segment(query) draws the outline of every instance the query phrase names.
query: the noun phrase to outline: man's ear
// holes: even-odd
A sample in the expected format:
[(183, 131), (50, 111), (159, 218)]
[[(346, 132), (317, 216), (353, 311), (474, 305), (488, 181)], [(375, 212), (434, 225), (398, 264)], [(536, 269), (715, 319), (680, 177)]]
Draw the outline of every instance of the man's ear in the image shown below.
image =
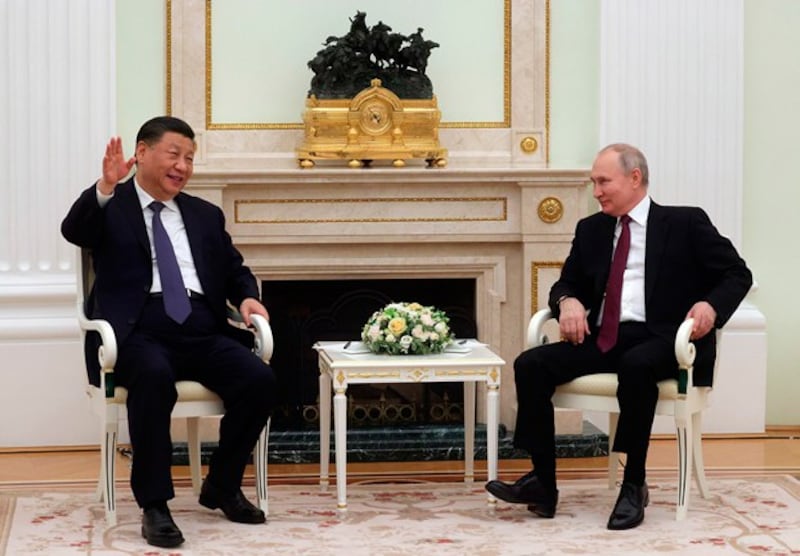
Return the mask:
[(640, 169), (638, 168), (633, 168), (631, 171), (630, 176), (632, 180), (634, 180), (637, 187), (642, 185), (642, 173)]
[(134, 154), (137, 163), (139, 162), (140, 156), (142, 156), (144, 152), (148, 147), (147, 143), (143, 141), (139, 141), (136, 145), (135, 151)]

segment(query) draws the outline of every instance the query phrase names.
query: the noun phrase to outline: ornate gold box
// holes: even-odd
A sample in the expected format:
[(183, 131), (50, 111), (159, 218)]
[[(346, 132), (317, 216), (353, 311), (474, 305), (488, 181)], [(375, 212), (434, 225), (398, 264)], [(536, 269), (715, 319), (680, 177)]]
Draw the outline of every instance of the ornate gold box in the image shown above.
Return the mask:
[(319, 99), (312, 95), (307, 98), (303, 117), (305, 129), (304, 143), (296, 150), (300, 168), (312, 168), (317, 160), (347, 160), (350, 167), (356, 168), (368, 165), (374, 160), (391, 160), (394, 166), (403, 167), (408, 159), (424, 159), (429, 167), (444, 167), (447, 163), (447, 150), (440, 147), (438, 133), (441, 116), (435, 95), (430, 99), (401, 99), (391, 91), (381, 86), (381, 79), (372, 79), (371, 86), (364, 89), (351, 99)]

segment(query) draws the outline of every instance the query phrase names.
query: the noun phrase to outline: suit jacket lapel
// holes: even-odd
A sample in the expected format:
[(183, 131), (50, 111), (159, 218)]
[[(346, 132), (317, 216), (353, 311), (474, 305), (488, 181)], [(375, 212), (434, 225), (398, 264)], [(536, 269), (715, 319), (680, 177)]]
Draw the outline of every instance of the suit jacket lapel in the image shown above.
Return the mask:
[(122, 212), (125, 216), (134, 232), (136, 238), (149, 257), (151, 257), (150, 248), (150, 244), (145, 225), (141, 206), (134, 187), (133, 178), (116, 188), (115, 195), (119, 197)]
[(663, 253), (667, 245), (667, 239), (669, 235), (669, 220), (666, 212), (661, 205), (651, 202), (647, 226), (645, 259), (645, 305), (649, 304), (655, 285), (655, 278), (658, 274), (663, 257)]
[(617, 218), (606, 215), (602, 223), (599, 236), (600, 243), (597, 251), (599, 259), (604, 269), (602, 279), (602, 286), (603, 290), (600, 295), (604, 295), (605, 287), (608, 277), (613, 256), (614, 244), (614, 235), (616, 226)]
[(190, 209), (190, 203), (185, 202), (187, 197), (182, 193), (175, 197), (176, 203), (180, 209), (196, 270), (202, 285), (206, 287), (203, 271), (205, 267), (203, 257), (203, 251), (200, 247), (202, 242), (202, 233), (203, 223), (198, 216), (197, 212)]

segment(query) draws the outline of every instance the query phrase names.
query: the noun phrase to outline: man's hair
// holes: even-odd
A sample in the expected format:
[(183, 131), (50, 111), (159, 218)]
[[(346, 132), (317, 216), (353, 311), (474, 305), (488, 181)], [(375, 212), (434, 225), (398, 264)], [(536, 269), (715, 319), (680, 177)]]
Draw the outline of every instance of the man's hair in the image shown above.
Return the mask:
[(137, 134), (136, 141), (137, 145), (141, 140), (150, 147), (160, 141), (164, 134), (168, 132), (174, 132), (193, 140), (195, 135), (191, 127), (181, 119), (170, 116), (159, 116), (149, 120), (142, 125)]
[(649, 182), (649, 172), (646, 158), (642, 152), (637, 148), (631, 145), (623, 143), (613, 143), (601, 149), (600, 153), (611, 151), (618, 153), (619, 163), (625, 175), (629, 175), (636, 168), (640, 169), (642, 184), (643, 186), (647, 186)]

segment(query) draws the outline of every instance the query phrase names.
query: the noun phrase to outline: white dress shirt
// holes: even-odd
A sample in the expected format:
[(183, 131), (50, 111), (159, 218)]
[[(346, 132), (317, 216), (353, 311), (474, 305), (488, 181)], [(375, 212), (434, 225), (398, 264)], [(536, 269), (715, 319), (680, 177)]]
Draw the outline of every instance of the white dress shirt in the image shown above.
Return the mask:
[[(645, 196), (628, 214), (631, 220), (629, 224), (630, 234), (630, 247), (622, 282), (620, 322), (631, 321), (644, 322), (646, 318), (645, 301), (645, 254), (647, 223), (651, 201), (650, 196)], [(614, 235), (614, 251), (621, 234), (622, 227), (618, 217)], [(601, 305), (598, 320), (598, 325), (602, 319), (603, 310)]]
[[(645, 322), (646, 318), (645, 301), (645, 258), (647, 223), (651, 201), (651, 197), (647, 196), (628, 213), (631, 219), (629, 226), (631, 234), (631, 240), (629, 254), (624, 272), (621, 299), (621, 305), (620, 322), (631, 321)], [(617, 225), (618, 231), (615, 231), (615, 244), (621, 230), (621, 226)]]
[[(185, 287), (199, 293), (204, 293), (198, 277), (182, 216), (178, 207), (174, 200), (163, 202), (166, 208), (161, 211), (161, 220), (173, 246)], [(153, 279), (150, 290), (153, 294), (162, 291), (159, 272), (155, 255), (152, 227), (153, 210), (148, 206), (155, 200), (143, 189), (134, 178), (135, 189), (143, 212), (143, 216), (149, 241), (152, 260), (152, 271)], [(104, 195), (97, 189), (97, 196), (100, 206), (104, 206), (114, 195)]]

